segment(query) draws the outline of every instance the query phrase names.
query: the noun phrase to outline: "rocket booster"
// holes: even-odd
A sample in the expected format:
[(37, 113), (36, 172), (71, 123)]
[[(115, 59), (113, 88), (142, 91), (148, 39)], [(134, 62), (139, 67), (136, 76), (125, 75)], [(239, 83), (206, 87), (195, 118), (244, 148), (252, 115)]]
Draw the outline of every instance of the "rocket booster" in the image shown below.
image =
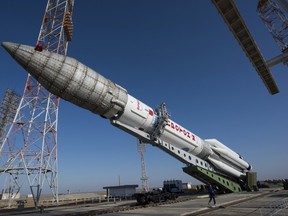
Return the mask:
[[(44, 50), (39, 52), (30, 46), (7, 42), (3, 42), (2, 45), (15, 60), (44, 87), (53, 94), (80, 107), (89, 110), (94, 113), (111, 120), (116, 119), (123, 124), (140, 130), (150, 134), (154, 131), (159, 119), (154, 110), (139, 100), (128, 94), (127, 90), (106, 78), (77, 60), (73, 58)], [(204, 160), (208, 160), (219, 170), (237, 177), (241, 177), (244, 173), (252, 167), (235, 152), (215, 139), (205, 141), (185, 128), (168, 118), (167, 123), (160, 135), (162, 140), (186, 151)]]

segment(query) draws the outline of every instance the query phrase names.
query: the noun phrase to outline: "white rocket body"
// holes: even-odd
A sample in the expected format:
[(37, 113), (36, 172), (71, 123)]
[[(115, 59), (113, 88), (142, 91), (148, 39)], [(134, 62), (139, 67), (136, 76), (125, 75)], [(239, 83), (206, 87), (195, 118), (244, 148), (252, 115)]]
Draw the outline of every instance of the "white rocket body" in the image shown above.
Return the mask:
[[(133, 97), (128, 94), (128, 99), (123, 113), (118, 120), (118, 121), (122, 123), (146, 132), (152, 132), (157, 122), (158, 117), (155, 113), (152, 108), (143, 103), (137, 99)], [(196, 149), (202, 144), (203, 140), (194, 134), (170, 119), (169, 119), (167, 124), (161, 136), (161, 139), (166, 142), (173, 144), (179, 148), (184, 149), (191, 154), (194, 150), (194, 153), (201, 153)]]
[[(76, 105), (109, 119), (116, 119), (123, 124), (137, 129), (149, 133), (153, 132), (158, 121), (158, 117), (152, 108), (143, 103), (139, 100), (128, 94), (127, 90), (107, 79), (101, 75), (75, 59), (47, 51), (43, 50), (42, 52), (36, 51), (33, 47), (14, 43), (5, 42), (1, 44), (18, 63), (40, 83), (44, 87), (50, 92)], [(252, 167), (235, 152), (215, 139), (204, 140), (170, 119), (169, 118), (160, 136), (162, 140), (186, 151), (204, 160), (208, 160), (219, 170), (224, 173), (238, 177), (244, 176), (247, 171)]]

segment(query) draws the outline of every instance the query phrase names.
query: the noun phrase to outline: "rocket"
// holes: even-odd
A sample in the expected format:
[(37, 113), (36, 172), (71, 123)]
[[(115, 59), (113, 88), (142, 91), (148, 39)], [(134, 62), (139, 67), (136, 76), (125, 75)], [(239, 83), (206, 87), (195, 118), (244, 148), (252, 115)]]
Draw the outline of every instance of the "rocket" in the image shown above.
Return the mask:
[[(81, 107), (110, 120), (116, 120), (125, 125), (137, 130), (145, 132), (152, 135), (159, 122), (159, 117), (153, 109), (133, 96), (129, 95), (127, 90), (120, 86), (73, 58), (44, 50), (42, 51), (30, 46), (8, 42), (3, 42), (2, 45), (11, 56), (46, 89), (53, 94), (80, 107)], [(244, 160), (241, 156), (225, 145), (215, 139), (208, 139), (204, 140), (171, 119), (167, 116), (164, 128), (159, 135), (160, 139), (211, 163), (218, 171), (239, 178), (243, 177), (251, 168), (250, 164)]]

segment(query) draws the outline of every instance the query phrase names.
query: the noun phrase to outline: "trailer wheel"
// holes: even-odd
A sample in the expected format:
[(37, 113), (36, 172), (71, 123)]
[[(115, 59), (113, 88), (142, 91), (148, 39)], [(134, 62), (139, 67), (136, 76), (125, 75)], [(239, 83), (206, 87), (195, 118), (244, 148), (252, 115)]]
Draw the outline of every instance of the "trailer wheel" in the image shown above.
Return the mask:
[(176, 200), (177, 196), (178, 195), (172, 194), (171, 195), (171, 200)]
[(138, 196), (137, 199), (138, 204), (143, 205), (147, 204), (146, 197), (144, 196)]
[(159, 203), (161, 201), (161, 197), (157, 195), (155, 196), (154, 196), (152, 201), (155, 203)]

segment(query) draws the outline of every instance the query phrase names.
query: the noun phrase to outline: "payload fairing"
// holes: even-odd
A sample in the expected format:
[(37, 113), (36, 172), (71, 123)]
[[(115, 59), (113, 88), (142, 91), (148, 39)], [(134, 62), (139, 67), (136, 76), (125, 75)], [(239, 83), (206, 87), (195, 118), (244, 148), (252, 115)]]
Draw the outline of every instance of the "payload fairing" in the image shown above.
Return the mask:
[[(106, 78), (75, 59), (45, 50), (39, 52), (30, 46), (7, 42), (3, 42), (2, 45), (16, 61), (44, 87), (50, 92), (76, 105), (89, 110), (94, 113), (111, 120), (117, 119), (121, 124), (126, 125), (149, 134), (153, 134), (157, 125), (159, 125), (160, 118), (154, 110), (139, 100), (128, 94), (127, 90)], [(215, 168), (221, 172), (240, 178), (246, 174), (251, 168), (250, 164), (243, 160), (241, 156), (226, 146), (215, 139), (210, 139), (204, 140), (172, 120), (167, 116), (164, 126), (159, 136), (162, 140), (188, 152), (196, 156), (213, 164)]]

